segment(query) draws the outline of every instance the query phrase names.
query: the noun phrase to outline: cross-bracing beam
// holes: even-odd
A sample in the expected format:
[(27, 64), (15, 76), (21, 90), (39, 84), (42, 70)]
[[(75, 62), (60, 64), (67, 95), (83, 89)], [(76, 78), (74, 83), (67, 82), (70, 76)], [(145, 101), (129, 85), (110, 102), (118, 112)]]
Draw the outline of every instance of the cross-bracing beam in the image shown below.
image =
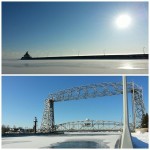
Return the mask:
[[(123, 126), (122, 122), (111, 121), (101, 120), (91, 120), (87, 119), (89, 120), (77, 121), (75, 121), (63, 123), (55, 125), (56, 129), (56, 131), (63, 131), (67, 132), (67, 131), (71, 132), (82, 131), (122, 131), (122, 126)], [(131, 123), (130, 126), (130, 130), (133, 131), (133, 127)]]
[[(118, 95), (123, 93), (123, 87), (122, 82), (103, 82), (105, 83), (92, 84), (84, 86), (75, 87), (68, 89), (62, 90), (55, 93), (49, 94), (47, 99), (45, 101), (45, 107), (44, 111), (43, 116), (41, 127), (42, 130), (50, 131), (54, 131), (55, 130), (54, 123), (54, 102), (65, 101), (72, 100), (76, 100), (92, 98), (107, 96), (109, 96)], [(132, 94), (133, 115), (133, 120), (134, 128), (140, 126), (140, 123), (143, 113), (145, 113), (145, 110), (143, 98), (143, 92), (142, 88), (133, 82), (128, 82), (127, 85), (127, 92)], [(51, 103), (48, 101), (52, 101)]]
[(45, 107), (43, 115), (41, 127), (41, 131), (46, 132), (53, 132), (55, 130), (54, 115), (54, 103), (53, 99), (47, 99), (45, 102)]

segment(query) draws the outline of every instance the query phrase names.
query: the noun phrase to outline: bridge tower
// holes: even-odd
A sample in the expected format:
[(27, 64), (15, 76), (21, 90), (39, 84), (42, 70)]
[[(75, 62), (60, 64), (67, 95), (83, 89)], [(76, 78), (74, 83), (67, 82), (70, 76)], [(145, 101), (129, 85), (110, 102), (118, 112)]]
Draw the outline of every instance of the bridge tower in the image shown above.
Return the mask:
[(51, 132), (55, 131), (55, 127), (54, 116), (54, 100), (52, 99), (46, 99), (45, 102), (45, 107), (42, 120), (41, 131), (47, 132)]
[(133, 126), (134, 130), (135, 128), (139, 128), (141, 124), (142, 115), (146, 113), (145, 110), (143, 95), (143, 89), (144, 88), (140, 87), (133, 82), (132, 83), (132, 87), (131, 91), (132, 97), (132, 110)]
[[(102, 82), (104, 83), (92, 84), (84, 86), (75, 87), (68, 89), (63, 90), (58, 92), (49, 94), (48, 98), (45, 101), (45, 106), (42, 120), (41, 127), (41, 131), (48, 132), (52, 132), (56, 130), (54, 120), (54, 102), (66, 101), (71, 100), (77, 100), (91, 98), (107, 96), (111, 96), (116, 95), (123, 94), (123, 84), (120, 82)], [(127, 85), (127, 93), (130, 93), (132, 97), (132, 109), (133, 127), (134, 129), (140, 127), (142, 115), (145, 114), (145, 110), (143, 96), (143, 91), (142, 87), (139, 86), (133, 82), (128, 82)]]

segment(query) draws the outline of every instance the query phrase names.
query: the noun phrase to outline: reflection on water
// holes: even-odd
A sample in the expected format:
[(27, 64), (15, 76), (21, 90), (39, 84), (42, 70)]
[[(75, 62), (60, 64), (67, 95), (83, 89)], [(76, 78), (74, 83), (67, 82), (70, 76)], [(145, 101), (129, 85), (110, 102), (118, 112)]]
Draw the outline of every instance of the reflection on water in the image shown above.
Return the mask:
[(120, 67), (117, 68), (121, 69), (125, 69), (129, 70), (138, 69), (147, 69), (145, 68), (141, 68), (143, 67), (136, 66), (131, 63), (126, 63), (124, 64)]
[(92, 141), (67, 141), (65, 142), (59, 142), (55, 144), (54, 144), (48, 148), (109, 148), (106, 144), (101, 141), (99, 143)]

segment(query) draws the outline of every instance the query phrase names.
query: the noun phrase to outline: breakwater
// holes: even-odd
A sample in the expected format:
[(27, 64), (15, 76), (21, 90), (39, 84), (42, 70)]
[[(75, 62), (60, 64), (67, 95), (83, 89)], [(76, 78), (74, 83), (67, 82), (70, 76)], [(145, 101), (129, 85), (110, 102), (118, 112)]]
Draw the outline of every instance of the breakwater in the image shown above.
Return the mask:
[(119, 59), (148, 59), (148, 54), (137, 54), (121, 55), (97, 55), (81, 56), (65, 56), (49, 57), (31, 57), (30, 55), (26, 55), (26, 54), (20, 59), (23, 60), (60, 60), (75, 59), (73, 60), (78, 59), (76, 60), (83, 59), (103, 59), (101, 60), (108, 59), (116, 59), (114, 60)]

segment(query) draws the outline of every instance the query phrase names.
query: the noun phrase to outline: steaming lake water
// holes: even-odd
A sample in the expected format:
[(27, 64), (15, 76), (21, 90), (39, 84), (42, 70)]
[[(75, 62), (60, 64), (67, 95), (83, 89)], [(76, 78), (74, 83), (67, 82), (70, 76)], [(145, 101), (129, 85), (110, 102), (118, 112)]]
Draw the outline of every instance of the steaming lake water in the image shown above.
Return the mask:
[(148, 74), (148, 60), (19, 60), (13, 59), (15, 60), (2, 60), (2, 73), (5, 74)]

